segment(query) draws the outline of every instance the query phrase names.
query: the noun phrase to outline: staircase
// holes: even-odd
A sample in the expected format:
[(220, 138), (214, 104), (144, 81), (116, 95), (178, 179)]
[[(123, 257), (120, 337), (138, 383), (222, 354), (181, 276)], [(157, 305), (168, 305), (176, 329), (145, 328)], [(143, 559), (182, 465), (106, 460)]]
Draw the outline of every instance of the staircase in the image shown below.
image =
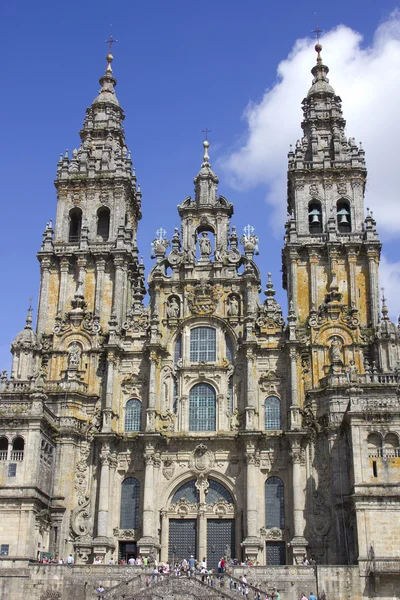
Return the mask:
[[(185, 575), (177, 577), (173, 574), (153, 575), (144, 572), (139, 575), (118, 584), (104, 593), (104, 600), (199, 600), (203, 599), (214, 600), (227, 598), (232, 600), (245, 599), (244, 586), (240, 580), (227, 574), (215, 574), (210, 577), (206, 577), (202, 582), (203, 576), (197, 573), (189, 578)], [(267, 592), (247, 584), (249, 600), (256, 598), (264, 600)]]

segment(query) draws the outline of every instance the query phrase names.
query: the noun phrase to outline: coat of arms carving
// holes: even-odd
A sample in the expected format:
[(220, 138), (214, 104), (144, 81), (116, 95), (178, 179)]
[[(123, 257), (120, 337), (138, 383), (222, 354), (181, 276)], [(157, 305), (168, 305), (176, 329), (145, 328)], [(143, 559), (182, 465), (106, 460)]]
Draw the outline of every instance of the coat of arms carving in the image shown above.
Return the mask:
[(215, 465), (215, 459), (214, 455), (212, 451), (207, 449), (207, 446), (203, 444), (199, 444), (194, 450), (191, 457), (189, 461), (189, 468), (199, 473), (207, 474)]
[(219, 293), (217, 287), (205, 282), (201, 282), (194, 286), (191, 286), (188, 291), (188, 303), (192, 314), (199, 315), (208, 315), (214, 313), (217, 305)]

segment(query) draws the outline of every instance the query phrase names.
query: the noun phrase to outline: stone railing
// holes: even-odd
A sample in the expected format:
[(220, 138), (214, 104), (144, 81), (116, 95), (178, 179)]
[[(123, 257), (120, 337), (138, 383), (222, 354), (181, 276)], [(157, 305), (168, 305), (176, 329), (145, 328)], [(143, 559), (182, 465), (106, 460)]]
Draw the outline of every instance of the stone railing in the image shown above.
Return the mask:
[(365, 412), (363, 413), (383, 412), (398, 413), (400, 410), (400, 405), (399, 401), (397, 397), (381, 398), (370, 399), (357, 396), (358, 397), (352, 397), (350, 407), (351, 412)]
[(400, 557), (381, 557), (378, 558), (360, 561), (360, 567), (365, 569), (367, 575), (372, 573), (379, 574), (400, 574)]

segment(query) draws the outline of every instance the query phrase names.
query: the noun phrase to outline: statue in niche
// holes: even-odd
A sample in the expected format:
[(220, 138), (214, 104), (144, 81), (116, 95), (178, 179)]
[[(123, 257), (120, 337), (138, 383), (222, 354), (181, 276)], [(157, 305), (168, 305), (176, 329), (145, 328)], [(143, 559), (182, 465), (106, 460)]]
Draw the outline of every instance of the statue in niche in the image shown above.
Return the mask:
[(207, 232), (203, 232), (201, 237), (199, 239), (199, 245), (200, 249), (201, 257), (209, 258), (212, 252), (211, 243)]
[(180, 307), (179, 303), (175, 297), (171, 297), (168, 301), (167, 310), (167, 315), (169, 318), (173, 318), (175, 319), (179, 317), (180, 313)]
[(349, 383), (356, 383), (358, 380), (358, 372), (357, 367), (354, 360), (350, 360), (350, 362), (346, 370), (346, 372), (347, 378)]
[(338, 336), (334, 336), (332, 340), (330, 348), (331, 360), (332, 363), (338, 363), (342, 362), (342, 342)]
[(79, 345), (75, 340), (70, 346), (68, 352), (68, 368), (71, 369), (78, 369), (80, 365), (81, 357), (81, 350)]
[(239, 312), (239, 304), (238, 300), (236, 296), (230, 296), (228, 299), (228, 307), (227, 312), (228, 316), (235, 317), (233, 316), (238, 316)]

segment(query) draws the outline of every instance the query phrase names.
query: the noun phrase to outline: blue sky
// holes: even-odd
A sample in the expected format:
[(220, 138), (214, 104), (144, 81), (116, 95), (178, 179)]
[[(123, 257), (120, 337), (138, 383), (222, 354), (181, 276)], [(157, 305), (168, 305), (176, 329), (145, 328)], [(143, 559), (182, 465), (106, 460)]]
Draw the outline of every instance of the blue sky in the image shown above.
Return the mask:
[[(203, 129), (210, 128), (211, 160), (220, 180), (219, 191), (235, 204), (233, 222), (240, 231), (248, 222), (255, 226), (260, 240), (260, 255), (257, 259), (265, 285), (267, 271), (271, 271), (280, 302), (286, 307), (285, 295), (281, 290), (280, 258), (286, 205), (286, 190), (283, 175), (286, 168), (286, 136), (293, 144), (301, 134), (301, 102), (311, 82), (310, 70), (315, 61), (311, 31), (315, 26), (315, 1), (287, 2), (216, 0), (212, 3), (175, 0), (105, 2), (101, 0), (62, 3), (21, 1), (2, 6), (3, 90), (0, 99), (2, 122), (0, 163), (2, 200), (0, 327), (0, 368), (10, 368), (9, 344), (24, 324), (29, 296), (36, 310), (40, 271), (35, 257), (46, 222), (55, 216), (56, 198), (53, 183), (59, 153), (77, 147), (85, 110), (98, 93), (98, 80), (105, 68), (106, 44), (110, 23), (118, 43), (114, 47), (114, 73), (118, 81), (117, 96), (126, 113), (126, 136), (143, 194), (143, 216), (139, 230), (139, 247), (148, 271), (151, 265), (150, 242), (160, 224), (171, 234), (179, 222), (176, 205), (193, 192), (193, 177), (201, 166)], [(372, 74), (385, 85), (385, 74), (379, 65), (388, 63), (385, 52), (395, 60), (398, 56), (400, 29), (395, 3), (384, 1), (318, 3), (318, 23), (326, 32), (323, 56), (330, 69), (331, 83), (343, 99), (349, 134), (360, 138), (364, 129), (382, 129), (387, 100), (372, 98), (372, 107), (382, 105), (382, 114), (364, 114), (345, 73)], [(385, 166), (372, 159), (375, 187), (371, 193), (371, 205), (382, 212), (383, 229), (379, 228), (385, 243), (385, 270), (391, 297), (396, 304), (400, 267), (398, 263), (400, 217), (394, 198), (382, 208), (376, 188), (380, 176), (386, 180)], [(270, 99), (283, 93), (289, 100), (290, 116), (284, 113), (285, 103), (276, 109), (275, 127), (261, 131), (261, 145), (254, 149), (252, 127), (258, 127), (256, 115), (272, 109)], [(387, 121), (387, 138), (382, 133), (382, 153), (387, 152), (392, 129), (399, 140), (398, 122)], [(371, 147), (380, 147), (371, 133)], [(395, 78), (394, 98), (400, 80)], [(342, 55), (347, 47), (351, 55)], [(377, 29), (382, 32), (377, 42)]]

